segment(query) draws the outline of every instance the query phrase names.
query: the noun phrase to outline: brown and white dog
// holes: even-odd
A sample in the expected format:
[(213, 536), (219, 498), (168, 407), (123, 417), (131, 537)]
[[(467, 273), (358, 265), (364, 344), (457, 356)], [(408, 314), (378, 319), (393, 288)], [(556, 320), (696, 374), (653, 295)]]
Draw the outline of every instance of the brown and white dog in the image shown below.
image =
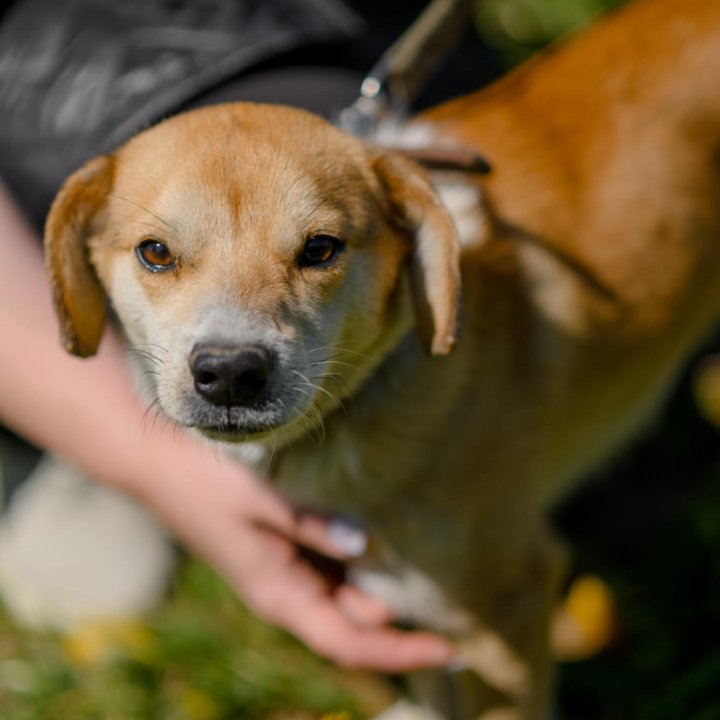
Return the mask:
[(430, 177), (413, 163), (353, 137), (302, 111), (243, 103), (202, 109), (170, 119), (140, 134), (111, 156), (94, 159), (69, 179), (54, 203), (46, 229), (47, 256), (66, 348), (79, 355), (93, 355), (103, 330), (106, 292), (132, 343), (155, 343), (165, 349), (156, 388), (161, 407), (176, 423), (230, 444), (241, 441), (279, 489), (300, 506), (351, 518), (372, 533), (371, 551), (352, 569), (356, 582), (393, 606), (401, 618), (457, 637), (458, 651), (472, 669), (459, 684), (452, 710), (427, 673), (419, 688), (436, 717), (546, 719), (552, 685), (547, 626), (563, 574), (563, 553), (546, 524), (547, 510), (558, 497), (641, 428), (661, 401), (684, 359), (712, 327), (720, 305), (720, 4), (704, 0), (644, 0), (617, 12), (581, 36), (527, 64), (487, 90), (440, 106), (416, 121), (439, 142), (476, 148), (489, 158), (495, 171), (484, 180), (445, 172)]

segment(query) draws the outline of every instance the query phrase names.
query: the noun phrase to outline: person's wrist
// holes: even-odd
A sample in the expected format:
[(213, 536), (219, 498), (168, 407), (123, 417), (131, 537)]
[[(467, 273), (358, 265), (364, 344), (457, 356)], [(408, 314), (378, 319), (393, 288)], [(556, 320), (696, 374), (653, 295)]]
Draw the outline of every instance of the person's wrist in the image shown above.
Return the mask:
[(112, 436), (107, 438), (108, 446), (108, 459), (103, 469), (103, 480), (117, 489), (145, 502), (158, 495), (176, 489), (190, 478), (200, 481), (200, 475), (205, 472), (211, 456), (198, 440), (190, 436), (183, 430), (159, 423), (147, 424), (144, 418), (136, 417), (141, 414), (139, 408), (137, 412), (133, 411), (127, 423)]

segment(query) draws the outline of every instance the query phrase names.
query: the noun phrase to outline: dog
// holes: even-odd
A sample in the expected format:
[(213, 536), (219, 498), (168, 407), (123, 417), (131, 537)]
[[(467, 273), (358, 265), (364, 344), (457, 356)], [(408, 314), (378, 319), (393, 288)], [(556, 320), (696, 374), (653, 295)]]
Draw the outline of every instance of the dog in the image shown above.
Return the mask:
[(349, 570), (358, 586), (384, 600), (404, 621), (451, 635), (465, 667), (448, 698), (443, 671), (419, 673), (413, 685), (428, 717), (538, 720), (549, 716), (553, 675), (548, 644), (549, 622), (564, 574), (565, 552), (547, 523), (548, 510), (565, 492), (640, 432), (662, 401), (687, 356), (710, 331), (720, 311), (720, 100), (715, 78), (720, 71), (720, 5), (699, 0), (638, 0), (478, 93), (445, 103), (410, 122), (407, 133), (430, 136), (434, 145), (473, 148), (488, 157), (494, 169), (486, 178), (451, 172), (428, 173), (417, 164), (373, 143), (360, 140), (305, 112), (278, 106), (230, 103), (173, 117), (139, 134), (110, 156), (93, 159), (68, 179), (53, 204), (46, 227), (47, 260), (65, 347), (81, 357), (95, 353), (104, 327), (107, 295), (131, 343), (157, 343), (167, 351), (155, 389), (162, 410), (177, 424), (240, 448), (296, 506), (352, 519), (370, 534), (370, 548)]

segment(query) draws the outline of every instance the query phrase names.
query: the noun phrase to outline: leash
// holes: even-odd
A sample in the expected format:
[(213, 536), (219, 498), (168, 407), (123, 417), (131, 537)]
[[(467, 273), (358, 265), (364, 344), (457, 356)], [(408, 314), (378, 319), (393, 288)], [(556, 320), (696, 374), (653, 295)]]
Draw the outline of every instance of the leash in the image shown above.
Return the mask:
[[(382, 56), (361, 83), (360, 95), (352, 104), (340, 112), (336, 124), (343, 129), (362, 138), (372, 139), (382, 121), (387, 120), (398, 125), (409, 116), (411, 104), (428, 78), (456, 42), (471, 19), (473, 8), (478, 0), (433, 0), (415, 21)], [(460, 146), (420, 146), (411, 148), (386, 145), (386, 149), (415, 161), (431, 170), (445, 170), (484, 175), (492, 172), (492, 167), (484, 157), (472, 148)], [(616, 304), (620, 301), (615, 292), (591, 271), (576, 260), (537, 238), (519, 235), (515, 239), (534, 245), (546, 251), (606, 301)]]
[[(433, 0), (415, 21), (382, 56), (362, 81), (359, 97), (339, 114), (336, 123), (340, 128), (362, 138), (371, 139), (383, 120), (401, 121), (409, 116), (411, 105), (426, 81), (458, 39), (470, 20), (476, 0)], [(410, 148), (388, 147), (395, 153), (410, 158), (430, 169), (486, 174), (492, 171), (491, 166), (484, 157), (471, 148), (459, 146), (426, 146)], [(445, 705), (444, 710), (450, 720), (469, 720), (468, 712), (461, 700), (461, 686), (473, 670), (462, 665), (452, 666), (439, 670), (438, 689)], [(617, 302), (614, 293), (578, 262), (537, 239), (522, 238), (547, 252), (607, 300)]]
[[(395, 121), (408, 117), (412, 103), (429, 77), (456, 43), (471, 19), (476, 0), (433, 0), (413, 23), (382, 56), (361, 83), (359, 97), (339, 114), (337, 123), (341, 128), (359, 137), (372, 138), (382, 120), (391, 118)], [(389, 148), (432, 169), (454, 170), (483, 174), (490, 172), (490, 164), (471, 148), (431, 146), (412, 148)]]

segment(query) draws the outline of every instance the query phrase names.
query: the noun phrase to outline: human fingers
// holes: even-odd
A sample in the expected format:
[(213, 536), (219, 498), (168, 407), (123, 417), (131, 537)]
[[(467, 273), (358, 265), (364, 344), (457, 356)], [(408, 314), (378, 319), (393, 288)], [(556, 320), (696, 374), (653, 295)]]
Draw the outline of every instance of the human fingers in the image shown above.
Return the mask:
[(382, 672), (403, 672), (423, 668), (450, 664), (454, 654), (451, 644), (443, 638), (426, 632), (406, 632), (384, 625), (373, 627), (356, 625), (350, 621), (338, 605), (329, 596), (312, 598), (307, 604), (296, 604), (294, 614), (286, 618), (284, 626), (317, 653), (347, 667), (371, 669)]
[[(299, 559), (307, 562), (310, 567), (327, 581), (339, 608), (352, 623), (360, 627), (370, 627), (391, 624), (393, 617), (392, 613), (386, 605), (349, 584), (342, 582), (342, 565), (334, 560), (345, 560), (363, 554), (367, 546), (367, 536), (361, 529), (343, 519), (333, 518), (329, 519), (308, 513), (297, 513), (292, 542), (300, 543), (303, 547), (313, 549), (311, 553), (299, 552)], [(282, 538), (276, 537), (274, 543), (282, 542)], [(324, 561), (325, 556), (332, 558), (329, 562)]]
[[(251, 606), (265, 619), (281, 626), (295, 635), (315, 652), (345, 666), (369, 668), (384, 672), (398, 672), (447, 664), (453, 657), (452, 645), (442, 637), (422, 632), (407, 633), (383, 624), (379, 604), (371, 609), (369, 598), (362, 599), (359, 591), (343, 590), (343, 599), (339, 600), (333, 589), (298, 556), (279, 571), (268, 573), (250, 594)], [(357, 624), (346, 613), (348, 600), (353, 607), (351, 612), (360, 613), (363, 623)]]
[(341, 611), (356, 627), (377, 627), (390, 624), (394, 618), (390, 609), (384, 604), (351, 585), (343, 584), (334, 591), (334, 596)]
[(292, 537), (300, 536), (305, 544), (322, 545), (322, 536), (327, 527), (327, 520), (315, 516), (295, 515), (283, 500), (261, 486), (251, 484), (243, 488), (242, 513), (231, 513), (221, 524), (211, 512), (211, 525), (201, 529), (201, 552), (232, 584), (256, 614), (294, 634), (315, 651), (344, 665), (372, 668), (382, 671), (399, 672), (415, 668), (442, 665), (449, 661), (453, 654), (450, 644), (440, 637), (426, 633), (406, 633), (384, 626), (390, 613), (357, 591), (345, 589), (336, 594), (338, 585), (316, 570), (299, 551)]
[(306, 511), (293, 509), (283, 498), (267, 487), (257, 486), (250, 489), (253, 495), (252, 509), (255, 521), (299, 544), (332, 558), (341, 559), (361, 557), (367, 549), (368, 541), (367, 535), (361, 527), (342, 517), (329, 517)]

